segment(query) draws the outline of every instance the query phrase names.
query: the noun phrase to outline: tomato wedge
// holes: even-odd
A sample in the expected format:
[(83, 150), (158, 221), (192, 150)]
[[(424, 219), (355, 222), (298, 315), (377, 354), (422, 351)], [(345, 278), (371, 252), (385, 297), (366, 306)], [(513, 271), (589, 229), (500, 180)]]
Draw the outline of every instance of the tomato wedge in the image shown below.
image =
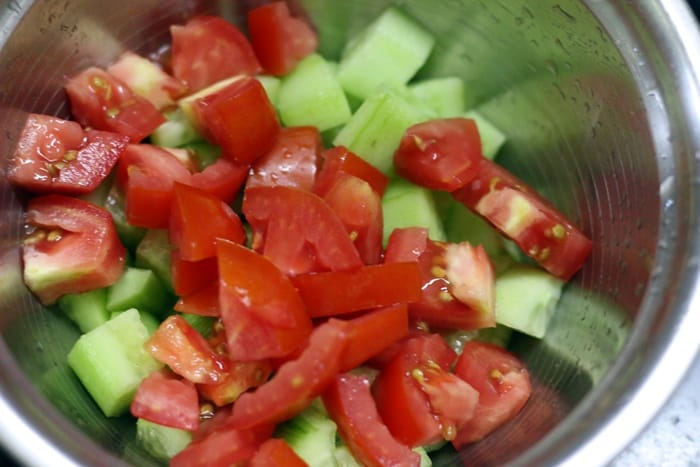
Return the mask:
[(198, 384), (197, 389), (203, 398), (212, 402), (219, 407), (223, 407), (237, 400), (240, 395), (249, 389), (257, 387), (264, 383), (269, 377), (272, 371), (272, 364), (268, 361), (259, 361), (245, 362), (229, 361), (229, 370), (226, 374), (223, 380), (217, 383), (203, 384)]
[(192, 382), (179, 378), (168, 370), (159, 370), (151, 373), (140, 383), (135, 394), (130, 407), (131, 414), (135, 417), (145, 419), (158, 424), (184, 430), (193, 431), (199, 427), (200, 411), (197, 390)]
[(406, 445), (399, 442), (393, 437), (386, 425), (382, 422), (370, 390), (369, 381), (363, 376), (348, 374), (344, 374), (336, 377), (330, 387), (322, 394), (322, 400), (331, 418), (336, 422), (340, 436), (355, 457), (364, 466), (417, 466), (421, 465), (420, 456)]
[(60, 296), (69, 293), (78, 293), (109, 286), (119, 279), (124, 269), (126, 252), (117, 235), (112, 218), (109, 212), (86, 201), (62, 195), (46, 195), (28, 200), (25, 216), (27, 232), (22, 244), (23, 274), (25, 283), (44, 305), (53, 304)]
[(245, 247), (226, 240), (218, 240), (217, 245), (217, 253), (220, 282), (219, 300), (222, 318), (226, 331), (229, 355), (235, 360), (247, 361), (286, 356), (302, 345), (309, 336), (311, 329), (311, 321), (297, 292), (290, 280), (267, 258)]
[(231, 204), (245, 182), (249, 169), (249, 165), (241, 165), (224, 158), (220, 158), (199, 172), (193, 173), (189, 184), (192, 186), (208, 192), (216, 196), (227, 204)]
[(306, 462), (297, 455), (295, 451), (291, 448), (287, 442), (279, 438), (271, 438), (261, 444), (258, 450), (252, 457), (247, 465), (249, 467), (307, 467)]
[[(211, 257), (196, 261), (189, 261), (184, 259), (178, 250), (172, 250), (170, 257), (170, 265), (171, 277), (174, 291), (179, 296), (187, 296), (204, 288), (210, 285), (216, 286), (218, 283), (218, 267), (216, 257)], [(218, 317), (218, 306), (214, 315)]]
[(452, 191), (459, 189), (475, 177), (479, 168), (479, 163), (482, 158), (481, 142), (477, 126), (474, 120), (465, 118), (448, 118), (431, 120), (413, 125), (407, 129), (394, 156), (394, 163), (397, 173), (416, 184), (435, 190)]
[(99, 131), (84, 132), (78, 123), (40, 114), (30, 114), (23, 129), (8, 168), (8, 179), (13, 183), (35, 193), (47, 193), (77, 195), (90, 193), (107, 177), (128, 143), (128, 137), (114, 133)]
[[(221, 315), (221, 309), (219, 305), (219, 282), (218, 281), (199, 287), (198, 283), (196, 290), (184, 294), (180, 296), (174, 307), (176, 311), (204, 316), (210, 316), (217, 317)], [(218, 270), (218, 261), (217, 263), (217, 272)]]
[(337, 146), (326, 150), (321, 153), (322, 162), (322, 166), (317, 177), (316, 184), (313, 191), (322, 198), (334, 183), (336, 179), (343, 174), (353, 175), (369, 183), (373, 190), (381, 196), (384, 194), (389, 179), (386, 175), (344, 146)]
[(544, 268), (557, 277), (567, 280), (581, 268), (592, 248), (592, 242), (559, 212), (522, 181), (502, 167), (484, 158), (480, 163), (477, 177), (469, 183), (452, 194), (454, 198), (490, 222)]
[(302, 410), (328, 387), (339, 370), (340, 360), (345, 347), (346, 336), (342, 326), (332, 322), (327, 322), (316, 327), (311, 334), (308, 344), (298, 358), (284, 363), (270, 380), (252, 392), (243, 393), (233, 406), (232, 423), (236, 428), (245, 429), (267, 424), (277, 423), (290, 418)]
[(498, 346), (476, 341), (469, 341), (464, 346), (455, 366), (455, 374), (476, 389), (479, 393), (478, 402), (473, 416), (459, 431), (452, 443), (457, 448), (479, 440), (514, 417), (526, 403), (532, 391), (529, 374), (522, 362), (515, 356)]
[(266, 73), (274, 75), (284, 75), (290, 72), (299, 61), (315, 51), (318, 46), (318, 38), (315, 32), (305, 20), (291, 16), (287, 3), (278, 1), (257, 7), (249, 11), (247, 18), (248, 31), (251, 39), (252, 46)]
[(113, 132), (128, 136), (131, 143), (138, 143), (151, 133), (165, 121), (165, 117), (157, 110), (153, 104), (144, 98), (135, 94), (125, 83), (101, 69), (96, 67), (90, 67), (69, 78), (65, 86), (70, 102), (72, 115), (83, 126)]
[(253, 229), (253, 248), (265, 255), (283, 272), (290, 275), (312, 272), (352, 270), (364, 265), (358, 252), (339, 218), (323, 199), (307, 191), (288, 187), (278, 186), (274, 187), (255, 187), (245, 191), (242, 208), (245, 217)]
[(422, 282), (419, 268), (416, 262), (407, 262), (365, 266), (348, 271), (336, 271), (295, 275), (292, 280), (302, 299), (310, 316), (314, 317), (331, 316), (397, 304), (414, 302), (420, 299)]
[(254, 75), (262, 71), (261, 67), (249, 41), (241, 31), (232, 24), (222, 18), (213, 16), (197, 16), (189, 20), (183, 25), (174, 25), (169, 28), (172, 38), (172, 68), (174, 77), (187, 84), (190, 94), (226, 78), (242, 74)]

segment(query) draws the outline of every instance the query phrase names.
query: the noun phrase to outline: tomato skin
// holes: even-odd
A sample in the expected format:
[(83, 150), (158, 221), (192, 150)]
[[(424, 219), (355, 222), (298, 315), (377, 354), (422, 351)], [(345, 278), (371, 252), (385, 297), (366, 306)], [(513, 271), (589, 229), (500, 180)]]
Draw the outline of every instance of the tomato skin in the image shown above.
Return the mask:
[(199, 427), (200, 411), (197, 390), (192, 382), (176, 377), (173, 373), (166, 370), (160, 370), (150, 373), (140, 384), (130, 405), (130, 412), (134, 417), (142, 418), (158, 424), (190, 431), (194, 431)]
[(246, 184), (246, 189), (257, 186), (273, 186), (280, 185), (294, 187), (309, 191), (313, 188), (319, 164), (319, 157), (322, 147), (321, 135), (316, 127), (305, 126), (301, 127), (287, 127), (281, 128), (272, 148), (252, 165)]
[(323, 199), (307, 191), (288, 187), (278, 186), (274, 187), (254, 187), (245, 191), (242, 208), (245, 217), (253, 229), (253, 248), (268, 257), (284, 273), (291, 276), (304, 273), (330, 271), (352, 270), (362, 266), (362, 260), (339, 218)]
[(8, 178), (12, 183), (35, 193), (47, 193), (77, 195), (90, 193), (107, 177), (128, 143), (128, 137), (114, 133), (92, 130), (85, 133), (78, 123), (40, 114), (30, 114), (24, 127), (8, 168)]
[(318, 38), (314, 30), (304, 20), (291, 16), (287, 3), (278, 1), (257, 7), (249, 11), (247, 18), (248, 31), (254, 51), (266, 73), (279, 76), (289, 73), (299, 61), (315, 51), (318, 46)]
[(200, 16), (189, 19), (184, 25), (174, 25), (170, 27), (172, 39), (172, 68), (174, 77), (187, 84), (190, 94), (226, 78), (242, 74), (254, 75), (262, 71), (261, 67), (249, 41), (241, 31), (232, 24), (222, 18), (214, 16)]
[(311, 317), (331, 316), (396, 304), (413, 302), (420, 299), (422, 282), (419, 268), (415, 262), (408, 262), (365, 266), (349, 271), (336, 271), (295, 275), (292, 280), (306, 306), (307, 311)]
[(313, 330), (307, 346), (296, 359), (283, 363), (273, 377), (254, 391), (242, 394), (234, 405), (231, 420), (234, 427), (241, 429), (280, 422), (290, 418), (302, 410), (328, 387), (339, 370), (340, 360), (345, 347), (346, 337), (343, 327), (331, 321), (320, 325)]
[(229, 354), (233, 360), (247, 361), (281, 357), (288, 355), (304, 343), (311, 333), (311, 320), (305, 309), (304, 305), (290, 280), (267, 258), (245, 247), (229, 241), (217, 240), (218, 267), (220, 276), (219, 297), (222, 318), (226, 331)]
[(52, 304), (61, 296), (68, 293), (78, 293), (109, 286), (117, 282), (123, 272), (126, 259), (126, 251), (119, 239), (110, 213), (104, 209), (83, 200), (62, 195), (46, 195), (32, 198), (28, 202), (25, 213), (25, 221), (30, 232), (22, 243), (23, 274), (25, 283), (44, 305)]
[(318, 174), (315, 186), (313, 192), (322, 197), (332, 187), (338, 177), (343, 174), (352, 175), (366, 181), (379, 196), (383, 196), (389, 181), (388, 177), (383, 173), (348, 149), (344, 146), (337, 146), (321, 152), (322, 166)]
[(521, 180), (496, 163), (483, 159), (480, 163), (478, 174), (473, 180), (462, 188), (452, 193), (454, 198), (487, 220), (518, 245), (523, 251), (534, 259), (544, 268), (557, 277), (567, 280), (581, 268), (592, 248), (592, 242), (558, 211)]
[(198, 261), (217, 256), (216, 239), (219, 238), (241, 243), (245, 242), (246, 235), (239, 217), (232, 208), (217, 197), (202, 190), (176, 182), (173, 187), (174, 194), (172, 206), (170, 210), (169, 228), (168, 232), (170, 242), (178, 251), (181, 258), (187, 261)]
[(272, 364), (268, 361), (261, 361), (245, 362), (229, 361), (229, 370), (226, 374), (223, 380), (217, 383), (203, 384), (198, 384), (197, 389), (202, 397), (212, 402), (219, 407), (223, 407), (237, 400), (240, 395), (249, 389), (257, 387), (264, 383), (269, 377), (273, 369)]
[(169, 152), (151, 144), (129, 144), (124, 152), (117, 166), (117, 182), (125, 194), (125, 208), (127, 220), (131, 225), (149, 228), (168, 228), (170, 220), (170, 213), (173, 197), (174, 182), (188, 183), (192, 174)]
[(336, 212), (351, 238), (360, 256), (365, 264), (376, 264), (381, 261), (383, 232), (383, 215), (381, 197), (367, 182), (355, 176), (343, 174), (339, 176), (323, 197), (332, 210)]
[(245, 182), (249, 169), (248, 165), (241, 165), (224, 158), (219, 158), (217, 161), (198, 172), (192, 174), (190, 182), (190, 185), (210, 193), (216, 196), (227, 204), (231, 204)]
[[(196, 261), (189, 261), (184, 259), (178, 250), (173, 250), (170, 255), (171, 259), (170, 263), (171, 276), (174, 290), (176, 295), (181, 296), (187, 296), (204, 288), (210, 284), (216, 285), (218, 280), (218, 267), (216, 257), (210, 257)], [(218, 316), (218, 306), (215, 311), (217, 312), (211, 316)]]
[(145, 348), (155, 359), (169, 366), (171, 370), (194, 383), (216, 383), (223, 380), (228, 370), (227, 361), (211, 349), (206, 340), (182, 317), (178, 315), (171, 315), (162, 322), (159, 327), (146, 343)]
[(222, 147), (222, 155), (239, 164), (244, 165), (250, 164), (271, 149), (280, 130), (280, 125), (277, 114), (262, 85), (257, 79), (245, 75), (224, 88), (195, 102), (205, 127), (213, 142)]
[(65, 89), (70, 100), (72, 116), (83, 126), (126, 135), (131, 143), (138, 143), (151, 133), (165, 121), (165, 117), (146, 99), (135, 94), (125, 83), (101, 69), (96, 67), (90, 67), (67, 79)]
[(497, 346), (476, 341), (469, 341), (464, 346), (462, 354), (458, 358), (455, 368), (455, 374), (467, 382), (480, 393), (474, 415), (459, 431), (452, 443), (458, 449), (466, 444), (477, 441), (514, 417), (522, 408), (529, 398), (532, 391), (528, 370), (516, 356)]
[[(183, 313), (197, 314), (203, 316), (210, 316), (217, 317), (221, 315), (221, 310), (219, 304), (219, 284), (216, 280), (215, 282), (199, 287), (195, 290), (180, 296), (173, 309)], [(208, 263), (209, 259), (204, 261)], [(218, 271), (218, 262), (216, 267)]]
[(363, 465), (371, 467), (378, 467), (390, 465), (411, 466), (420, 466), (420, 456), (406, 445), (402, 444), (395, 439), (381, 419), (371, 394), (369, 382), (365, 377), (349, 374), (338, 375), (329, 388), (322, 394), (322, 400), (330, 416), (337, 424), (340, 435), (358, 461)]
[(394, 156), (394, 163), (398, 174), (419, 185), (432, 189), (452, 192), (459, 189), (475, 177), (482, 157), (480, 136), (474, 120), (460, 117), (431, 120), (413, 125), (407, 129)]
[(247, 467), (307, 467), (306, 462), (298, 456), (285, 440), (278, 438), (271, 438), (261, 444), (258, 450), (248, 462)]

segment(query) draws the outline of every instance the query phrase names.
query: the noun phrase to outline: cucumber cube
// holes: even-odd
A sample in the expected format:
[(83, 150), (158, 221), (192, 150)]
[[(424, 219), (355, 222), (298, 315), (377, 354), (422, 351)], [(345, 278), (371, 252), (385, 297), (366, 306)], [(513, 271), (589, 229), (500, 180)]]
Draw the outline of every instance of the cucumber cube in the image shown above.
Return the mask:
[(279, 90), (277, 107), (282, 123), (287, 126), (297, 126), (312, 125), (323, 131), (346, 123), (351, 118), (351, 110), (344, 92), (331, 66), (319, 54), (311, 54), (298, 63), (294, 70), (283, 79)]
[(149, 355), (144, 347), (149, 335), (139, 316), (138, 310), (132, 309), (119, 314), (114, 318), (80, 337), (68, 354), (68, 363), (107, 418), (124, 414), (128, 409), (134, 394), (139, 384), (150, 372), (161, 368), (162, 364)]
[(127, 309), (134, 308), (156, 314), (160, 314), (166, 305), (166, 293), (163, 286), (152, 270), (132, 267), (127, 267), (118, 281), (107, 289), (107, 310), (112, 311), (122, 311)]
[(480, 113), (474, 110), (472, 110), (465, 113), (463, 117), (475, 119), (480, 135), (483, 155), (487, 158), (493, 160), (501, 147), (506, 142), (506, 137), (504, 133), (494, 125)]
[(140, 268), (149, 269), (153, 271), (161, 282), (169, 292), (174, 293), (172, 282), (170, 269), (171, 265), (171, 255), (172, 247), (169, 241), (168, 232), (166, 229), (148, 229), (146, 233), (136, 248), (135, 259), (135, 265)]
[(337, 430), (337, 425), (327, 414), (322, 404), (312, 404), (293, 418), (279, 425), (276, 430), (276, 436), (283, 438), (295, 452), (301, 458), (310, 466), (318, 466), (335, 465), (335, 454)]
[[(160, 325), (160, 321), (154, 317), (151, 313), (143, 311), (137, 309), (142, 323), (143, 323), (147, 330), (150, 337), (157, 330)], [(115, 311), (110, 313), (110, 319), (114, 318), (125, 311)]]
[(560, 297), (564, 282), (560, 279), (539, 268), (526, 265), (514, 265), (497, 278), (495, 284), (495, 306), (496, 322), (537, 338), (543, 338), (548, 325)]
[(445, 118), (458, 117), (465, 113), (465, 94), (464, 83), (460, 78), (454, 77), (447, 77), (445, 78), (437, 78), (420, 81), (413, 84), (408, 88), (412, 95), (420, 101), (427, 107), (434, 111), (438, 118)]
[(151, 143), (158, 146), (170, 148), (178, 147), (203, 139), (198, 132), (192, 125), (189, 119), (181, 109), (178, 108), (170, 112), (164, 114), (167, 120), (158, 127), (150, 136)]
[(369, 97), (382, 85), (405, 85), (425, 63), (434, 45), (434, 37), (423, 28), (396, 8), (388, 8), (358, 35), (349, 41), (341, 55), (338, 68), (338, 77), (343, 87), (348, 94), (364, 99)]
[(343, 145), (384, 173), (393, 173), (393, 155), (398, 146), (407, 128), (415, 124), (429, 119), (435, 115), (427, 109), (418, 105), (413, 101), (407, 98), (409, 93), (405, 90), (387, 89), (373, 95), (365, 101), (338, 134), (332, 143), (337, 146)]
[(255, 77), (262, 85), (266, 93), (268, 98), (276, 109), (278, 100), (281, 83), (280, 79), (274, 76), (266, 75), (259, 75)]
[(128, 248), (133, 250), (143, 238), (147, 229), (130, 225), (126, 218), (124, 195), (117, 186), (113, 184), (104, 204), (105, 209), (111, 214), (114, 222), (117, 233), (122, 243)]
[(382, 206), (384, 215), (383, 234), (383, 241), (385, 246), (391, 233), (395, 228), (418, 227), (424, 227), (428, 229), (429, 237), (433, 240), (442, 241), (446, 239), (442, 222), (438, 214), (431, 191), (427, 189), (413, 184), (402, 179), (395, 179), (389, 183), (382, 201)]
[(139, 418), (136, 423), (136, 436), (139, 443), (147, 452), (157, 459), (167, 461), (185, 448), (192, 441), (192, 433), (188, 431), (158, 424)]
[(58, 299), (58, 304), (60, 308), (78, 327), (82, 333), (86, 333), (108, 321), (110, 316), (107, 307), (107, 288), (101, 288), (86, 292), (75, 294), (67, 294)]

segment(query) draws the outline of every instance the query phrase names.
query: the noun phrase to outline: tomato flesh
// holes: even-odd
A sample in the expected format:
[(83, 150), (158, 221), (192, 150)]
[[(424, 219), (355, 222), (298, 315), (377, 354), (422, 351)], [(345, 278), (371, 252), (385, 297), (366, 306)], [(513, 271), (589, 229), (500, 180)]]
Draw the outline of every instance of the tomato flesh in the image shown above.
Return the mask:
[(314, 192), (323, 197), (333, 184), (337, 178), (343, 174), (352, 175), (366, 181), (372, 188), (376, 192), (381, 196), (383, 196), (389, 181), (388, 177), (379, 170), (349, 150), (344, 146), (336, 146), (322, 152), (321, 157), (323, 162), (316, 181)]
[(248, 467), (307, 467), (308, 464), (298, 456), (285, 440), (278, 438), (271, 438), (260, 445), (258, 450), (249, 461)]
[(184, 430), (193, 431), (199, 427), (200, 411), (197, 391), (193, 383), (179, 378), (167, 370), (159, 370), (153, 372), (143, 380), (138, 387), (130, 407), (131, 414), (135, 417), (145, 419), (158, 424)]
[(238, 164), (225, 158), (219, 158), (217, 161), (198, 172), (192, 174), (189, 185), (198, 188), (214, 195), (227, 204), (231, 204), (245, 182), (249, 167), (245, 165)]
[[(218, 265), (215, 257), (210, 257), (196, 261), (189, 261), (184, 259), (178, 250), (172, 250), (170, 257), (170, 263), (171, 279), (175, 293), (179, 296), (187, 296), (203, 289), (211, 284), (216, 285), (218, 280)], [(215, 312), (212, 316), (218, 316), (218, 306)], [(200, 312), (196, 314), (204, 314)]]

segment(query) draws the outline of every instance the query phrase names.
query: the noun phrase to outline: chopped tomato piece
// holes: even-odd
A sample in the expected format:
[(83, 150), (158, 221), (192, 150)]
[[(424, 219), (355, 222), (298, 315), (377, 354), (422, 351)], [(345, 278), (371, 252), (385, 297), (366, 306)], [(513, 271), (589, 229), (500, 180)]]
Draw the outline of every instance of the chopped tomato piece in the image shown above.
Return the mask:
[(169, 366), (171, 370), (194, 383), (216, 383), (223, 380), (228, 370), (227, 362), (211, 348), (205, 339), (182, 317), (178, 315), (171, 315), (163, 321), (155, 332), (146, 343), (146, 349), (155, 359)]
[(254, 75), (262, 71), (261, 67), (249, 41), (241, 31), (223, 18), (212, 16), (199, 16), (189, 19), (185, 25), (174, 25), (170, 27), (172, 39), (172, 68), (175, 78), (187, 84), (190, 94), (226, 78), (242, 74)]
[(345, 346), (346, 336), (342, 326), (331, 321), (317, 326), (311, 334), (308, 344), (297, 359), (283, 363), (272, 378), (252, 392), (243, 393), (233, 406), (232, 419), (233, 426), (244, 429), (272, 423), (276, 423), (289, 419), (302, 410), (328, 387), (339, 370), (341, 359)]
[(274, 146), (263, 156), (256, 161), (251, 168), (246, 184), (246, 188), (257, 186), (273, 186), (280, 185), (289, 186), (311, 191), (314, 184), (319, 163), (319, 156), (322, 148), (321, 135), (316, 127), (305, 126), (297, 127), (282, 128), (276, 139)]
[(249, 467), (307, 467), (307, 463), (297, 455), (285, 440), (278, 438), (271, 438), (260, 445), (259, 449), (253, 456), (247, 465)]
[(281, 0), (257, 7), (249, 11), (247, 18), (248, 30), (253, 48), (265, 72), (269, 74), (279, 76), (287, 74), (295, 68), (298, 62), (316, 50), (318, 46), (318, 38), (316, 33), (306, 21), (292, 16), (286, 3)]
[(50, 305), (64, 294), (83, 292), (112, 285), (119, 279), (124, 269), (126, 250), (120, 242), (110, 213), (104, 209), (83, 200), (61, 195), (47, 195), (30, 199), (26, 208), (25, 219), (27, 227), (22, 246), (23, 274), (25, 283), (44, 305)]
[(478, 129), (474, 120), (465, 118), (448, 118), (431, 120), (413, 125), (407, 129), (394, 156), (394, 164), (398, 174), (419, 185), (435, 190), (452, 191), (459, 189), (474, 178), (479, 168), (479, 163), (482, 158), (481, 143)]
[(307, 311), (311, 317), (331, 316), (401, 303), (410, 303), (420, 299), (422, 282), (420, 271), (416, 262), (406, 262), (364, 266), (353, 270), (302, 274), (293, 277), (292, 280), (306, 306)]
[(383, 230), (383, 215), (381, 199), (380, 195), (372, 189), (369, 183), (355, 176), (343, 174), (335, 182), (323, 197), (327, 203), (338, 216), (345, 227), (359, 254), (365, 264), (376, 264), (381, 261)]
[(117, 181), (125, 194), (125, 207), (127, 220), (131, 225), (149, 228), (165, 228), (169, 226), (174, 184), (176, 182), (186, 183), (190, 180), (191, 174), (174, 156), (164, 149), (148, 144), (130, 144), (123, 153), (117, 167)]
[(245, 247), (229, 241), (219, 240), (217, 244), (220, 281), (219, 301), (221, 308), (221, 314), (226, 332), (229, 356), (235, 360), (247, 361), (286, 356), (302, 345), (311, 333), (311, 320), (305, 309), (304, 305), (292, 283), (269, 259)]
[(532, 390), (528, 371), (517, 357), (500, 347), (477, 341), (469, 341), (464, 346), (455, 366), (455, 374), (476, 389), (479, 393), (478, 402), (473, 416), (459, 431), (456, 438), (452, 442), (456, 448), (479, 440), (514, 417), (522, 408), (528, 400)]
[(371, 466), (417, 466), (421, 465), (420, 456), (406, 445), (399, 442), (393, 437), (386, 425), (382, 422), (370, 390), (369, 381), (363, 376), (348, 374), (344, 374), (336, 377), (329, 389), (323, 393), (322, 400), (331, 418), (336, 422), (340, 436), (355, 457), (362, 465)]
[(382, 197), (388, 184), (388, 177), (383, 173), (360, 157), (343, 146), (338, 146), (325, 150), (321, 155), (323, 163), (318, 175), (314, 189), (315, 193), (323, 197), (335, 182), (336, 178), (343, 174), (353, 175), (364, 180), (369, 183), (373, 190)]
[(190, 185), (210, 193), (216, 196), (226, 203), (231, 204), (245, 182), (249, 169), (248, 165), (241, 165), (224, 158), (220, 158), (215, 162), (208, 166), (201, 171), (192, 174)]
[[(173, 250), (170, 255), (171, 259), (170, 264), (171, 277), (174, 291), (179, 296), (187, 296), (204, 288), (211, 284), (215, 286), (218, 284), (218, 267), (216, 257), (211, 257), (195, 261), (189, 261), (184, 259), (178, 250)], [(216, 315), (218, 315), (218, 306), (217, 311)]]
[(592, 249), (592, 242), (558, 211), (521, 180), (496, 163), (484, 159), (480, 162), (478, 174), (471, 182), (453, 193), (454, 198), (490, 222), (544, 268), (557, 277), (567, 280), (582, 267)]
[(146, 99), (135, 94), (125, 83), (101, 69), (96, 67), (90, 67), (74, 76), (70, 77), (65, 86), (70, 102), (72, 114), (82, 126), (113, 132), (128, 136), (131, 143), (138, 143), (151, 133), (165, 121), (165, 117)]
[(130, 407), (131, 414), (135, 417), (142, 418), (157, 424), (194, 432), (199, 426), (200, 410), (197, 390), (192, 382), (179, 378), (168, 370), (159, 370), (151, 373), (140, 383), (135, 394)]
[(128, 143), (128, 137), (114, 133), (99, 131), (84, 132), (78, 123), (46, 115), (30, 114), (20, 136), (17, 146), (8, 168), (8, 178), (13, 183), (35, 193), (47, 193), (77, 195), (92, 192), (110, 172)]
[(358, 268), (363, 264), (358, 252), (339, 218), (323, 199), (309, 192), (289, 187), (279, 186), (275, 187), (257, 187), (246, 190), (242, 207), (245, 217), (253, 229), (253, 248), (270, 258), (272, 262), (286, 274), (291, 275), (313, 272), (351, 270)]
[(473, 247), (468, 242), (456, 243), (436, 242), (428, 238), (425, 229), (415, 228), (395, 229), (390, 237), (385, 256), (385, 263), (416, 258), (422, 274), (422, 300), (409, 304), (409, 313), (414, 320), (423, 321), (432, 326), (442, 328), (465, 329), (476, 329), (495, 326), (495, 280), (494, 271), (489, 259), (482, 246)]
[(280, 130), (280, 125), (277, 114), (262, 85), (256, 78), (246, 76), (236, 80), (219, 91), (199, 99), (195, 103), (207, 133), (216, 145), (222, 146), (222, 155), (243, 166), (252, 163), (271, 149)]
[(176, 311), (204, 316), (212, 316), (216, 317), (221, 315), (219, 303), (219, 284), (218, 281), (204, 286), (184, 295), (180, 296), (174, 307)]
[(197, 188), (175, 182), (173, 204), (170, 212), (169, 233), (169, 241), (178, 251), (181, 258), (187, 261), (197, 261), (216, 256), (216, 238), (224, 239), (239, 243), (245, 242), (246, 235), (239, 217), (231, 207), (215, 196)]
[(264, 383), (269, 377), (272, 371), (272, 364), (268, 361), (257, 361), (245, 362), (231, 361), (229, 365), (229, 370), (222, 381), (215, 383), (197, 385), (197, 389), (202, 397), (221, 407), (225, 406), (237, 400), (240, 395), (249, 389), (257, 387)]

